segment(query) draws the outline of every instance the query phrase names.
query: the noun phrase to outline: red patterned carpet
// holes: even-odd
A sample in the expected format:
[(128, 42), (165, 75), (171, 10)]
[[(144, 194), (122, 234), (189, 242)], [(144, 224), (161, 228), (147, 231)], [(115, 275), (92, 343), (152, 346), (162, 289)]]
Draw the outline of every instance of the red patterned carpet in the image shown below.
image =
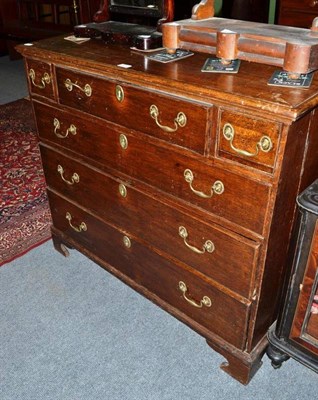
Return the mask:
[(45, 189), (45, 181), (41, 164), (40, 155), (37, 143), (37, 138), (30, 101), (23, 99), (0, 106), (0, 266), (22, 255), (50, 238), (50, 229), (51, 219)]

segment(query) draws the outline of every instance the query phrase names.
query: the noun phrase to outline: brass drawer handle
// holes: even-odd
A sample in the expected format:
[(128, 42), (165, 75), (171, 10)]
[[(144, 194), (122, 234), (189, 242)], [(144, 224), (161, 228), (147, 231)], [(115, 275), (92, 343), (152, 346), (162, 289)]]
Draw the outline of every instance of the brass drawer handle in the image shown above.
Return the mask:
[(70, 226), (74, 231), (79, 232), (79, 233), (83, 231), (87, 231), (87, 227), (85, 223), (83, 222), (82, 221), (78, 227), (77, 227), (72, 224), (72, 217), (70, 213), (68, 211), (66, 214), (66, 218), (68, 221)]
[(64, 178), (64, 170), (62, 166), (60, 165), (57, 166), (57, 171), (58, 171), (63, 181), (69, 185), (73, 185), (75, 183), (79, 183), (80, 178), (78, 174), (77, 173), (73, 173), (73, 174), (70, 181)]
[(266, 136), (261, 137), (261, 139), (256, 144), (256, 150), (253, 154), (245, 150), (239, 149), (236, 148), (233, 144), (234, 137), (235, 135), (235, 131), (232, 125), (228, 123), (226, 123), (223, 128), (223, 134), (226, 140), (230, 141), (230, 145), (231, 149), (238, 153), (238, 154), (249, 157), (254, 157), (258, 155), (260, 150), (266, 153), (270, 151), (273, 147), (273, 144), (270, 137)]
[(179, 284), (179, 288), (181, 291), (183, 295), (183, 297), (188, 303), (197, 308), (202, 308), (203, 306), (203, 305), (207, 307), (211, 307), (212, 303), (211, 299), (207, 296), (204, 296), (200, 302), (198, 303), (194, 300), (190, 299), (186, 294), (188, 290), (186, 284), (182, 281), (180, 281)]
[(54, 133), (58, 138), (62, 138), (63, 139), (67, 137), (68, 137), (69, 134), (76, 135), (77, 131), (77, 129), (75, 125), (71, 124), (64, 135), (57, 132), (60, 128), (60, 121), (56, 118), (55, 117), (53, 121), (54, 129)]
[(92, 95), (92, 89), (90, 85), (89, 84), (85, 84), (84, 88), (83, 88), (75, 82), (76, 83), (72, 82), (68, 77), (64, 82), (64, 84), (66, 88), (68, 91), (72, 91), (74, 86), (80, 90), (85, 93), (86, 96), (89, 97)]
[(177, 116), (174, 120), (174, 128), (173, 128), (166, 126), (161, 125), (158, 120), (159, 115), (159, 111), (157, 106), (155, 105), (151, 105), (150, 108), (150, 116), (154, 119), (156, 123), (160, 128), (166, 132), (170, 133), (172, 132), (176, 132), (179, 127), (185, 127), (187, 122), (187, 118), (185, 114), (183, 112), (179, 112)]
[(38, 85), (35, 81), (35, 77), (36, 73), (35, 73), (34, 69), (30, 69), (29, 72), (29, 76), (33, 85), (38, 88), (40, 89), (44, 89), (46, 86), (47, 85), (51, 83), (51, 79), (49, 74), (46, 71), (43, 75), (41, 79), (41, 83), (39, 84)]
[(204, 254), (205, 252), (212, 253), (215, 249), (214, 243), (210, 240), (207, 240), (203, 245), (201, 250), (187, 243), (188, 233), (186, 228), (182, 226), (180, 226), (179, 229), (179, 234), (181, 238), (183, 238), (185, 244), (189, 249), (198, 254)]
[(189, 183), (190, 188), (193, 193), (202, 198), (210, 198), (214, 195), (212, 194), (216, 194), (221, 195), (224, 191), (224, 186), (223, 182), (219, 180), (215, 181), (211, 188), (210, 194), (206, 194), (203, 192), (195, 190), (192, 185), (194, 178), (193, 172), (189, 169), (184, 170), (184, 177), (186, 182)]

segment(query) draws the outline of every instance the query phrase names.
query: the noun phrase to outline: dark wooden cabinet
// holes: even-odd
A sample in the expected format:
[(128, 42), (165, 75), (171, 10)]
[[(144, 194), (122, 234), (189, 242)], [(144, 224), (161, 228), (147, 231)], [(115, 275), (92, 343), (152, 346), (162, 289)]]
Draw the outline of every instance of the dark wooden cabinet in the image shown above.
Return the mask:
[(318, 16), (318, 0), (280, 0), (278, 8), (278, 16), (277, 23), (281, 25), (293, 26), (298, 27), (307, 28), (311, 28), (314, 18)]
[(305, 365), (318, 372), (318, 179), (300, 195), (298, 199), (299, 209), (299, 216), (297, 228), (295, 231), (295, 250), (285, 303), (283, 307), (277, 323), (270, 329), (269, 334), (270, 345), (267, 352), (272, 361), (272, 365), (277, 368), (287, 359), (291, 356)]
[(268, 23), (269, 7), (269, 0), (222, 0), (222, 17), (249, 21), (262, 22)]
[(222, 369), (246, 385), (259, 367), (267, 346), (267, 332), (276, 317), (287, 259), (289, 240), (296, 211), (296, 196), (315, 179), (318, 166), (317, 112), (318, 102), (318, 77), (314, 76), (311, 87), (307, 90), (272, 87), (266, 84), (276, 67), (242, 61), (238, 74), (207, 74), (200, 71), (208, 55), (198, 53), (173, 63), (158, 63), (126, 46), (106, 45), (99, 40), (91, 40), (80, 45), (67, 41), (60, 37), (37, 42), (32, 46), (18, 46), (25, 59), (30, 93), (35, 114), (53, 222), (52, 233), (56, 249), (66, 256), (68, 247), (77, 249), (196, 331), (204, 337), (210, 346), (225, 357)]
[(99, 5), (99, 0), (0, 0), (0, 39), (2, 38), (4, 44), (12, 59), (19, 57), (13, 47), (19, 43), (31, 42), (45, 38), (62, 34), (71, 34), (73, 31), (73, 25), (91, 21)]

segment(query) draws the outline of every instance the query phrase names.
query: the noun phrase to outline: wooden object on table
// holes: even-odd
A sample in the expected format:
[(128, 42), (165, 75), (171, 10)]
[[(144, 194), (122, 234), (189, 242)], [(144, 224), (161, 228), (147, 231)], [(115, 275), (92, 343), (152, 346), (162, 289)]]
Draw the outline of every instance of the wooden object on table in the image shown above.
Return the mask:
[(292, 249), (292, 267), (286, 296), (284, 305), (281, 310), (277, 323), (273, 325), (269, 331), (269, 337), (270, 345), (267, 352), (272, 361), (272, 365), (276, 368), (280, 367), (282, 363), (287, 360), (290, 356), (305, 365), (318, 372), (318, 179), (312, 184), (298, 197), (299, 211), (298, 227), (295, 231), (295, 245)]
[(318, 0), (280, 0), (279, 3), (277, 23), (281, 25), (285, 25), (306, 28), (310, 28), (314, 19), (318, 16)]
[(161, 64), (123, 46), (106, 45), (96, 40), (78, 45), (59, 37), (18, 48), (25, 58), (30, 94), (35, 113), (53, 221), (52, 232), (55, 245), (60, 252), (67, 255), (67, 247), (73, 247), (89, 257), (203, 336), (210, 346), (227, 358), (222, 369), (246, 385), (260, 366), (267, 344), (266, 334), (276, 317), (284, 275), (290, 237), (295, 216), (297, 195), (315, 179), (318, 168), (318, 77), (314, 76), (311, 87), (306, 90), (267, 86), (267, 77), (273, 73), (274, 67), (242, 61), (239, 73), (234, 75), (202, 74), (201, 69), (206, 59), (206, 54), (197, 54), (173, 63)]
[(149, 50), (153, 48), (158, 48), (162, 46), (162, 39), (161, 28), (163, 23), (172, 21), (174, 13), (174, 0), (164, 0), (142, 1), (136, 0), (132, 1), (122, 0), (105, 0), (101, 3), (101, 7), (94, 17), (94, 22), (86, 24), (82, 24), (74, 27), (74, 32), (77, 37), (101, 38), (104, 42), (108, 44), (112, 43), (123, 44), (136, 47), (142, 50)]
[(235, 20), (214, 17), (214, 0), (202, 0), (193, 10), (192, 18), (165, 24), (163, 28), (163, 44), (172, 54), (177, 48), (214, 54), (225, 63), (234, 59), (240, 59), (273, 65), (281, 67), (292, 75), (311, 72), (318, 69), (318, 19), (314, 21), (311, 30)]

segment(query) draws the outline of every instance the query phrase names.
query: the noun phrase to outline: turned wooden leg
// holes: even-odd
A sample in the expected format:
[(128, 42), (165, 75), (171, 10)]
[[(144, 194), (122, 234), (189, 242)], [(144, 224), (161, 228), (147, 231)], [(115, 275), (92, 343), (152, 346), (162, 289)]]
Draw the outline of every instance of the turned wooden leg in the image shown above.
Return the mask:
[(67, 257), (70, 255), (69, 251), (66, 246), (58, 236), (56, 236), (52, 231), (52, 237), (54, 248), (60, 253), (64, 256)]
[(262, 363), (261, 359), (266, 349), (252, 355), (248, 355), (244, 356), (242, 352), (238, 351), (231, 351), (217, 345), (211, 342), (207, 341), (208, 345), (226, 358), (227, 360), (220, 365), (221, 369), (244, 385), (247, 385), (260, 367), (261, 367)]
[(290, 357), (285, 353), (280, 350), (276, 347), (274, 345), (270, 344), (268, 347), (266, 352), (271, 361), (271, 365), (272, 365), (274, 369), (276, 369), (280, 368), (283, 362), (287, 361)]

